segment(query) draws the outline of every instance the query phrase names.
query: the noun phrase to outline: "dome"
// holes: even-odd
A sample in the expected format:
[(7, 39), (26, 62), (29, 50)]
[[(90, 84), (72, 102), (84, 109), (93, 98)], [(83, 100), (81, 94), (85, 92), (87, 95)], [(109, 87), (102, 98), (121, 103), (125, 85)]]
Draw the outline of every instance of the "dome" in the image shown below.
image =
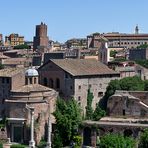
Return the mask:
[(31, 77), (32, 75), (32, 77), (37, 76), (39, 75), (37, 70), (33, 68), (29, 68), (27, 71), (26, 69), (25, 76), (27, 76)]

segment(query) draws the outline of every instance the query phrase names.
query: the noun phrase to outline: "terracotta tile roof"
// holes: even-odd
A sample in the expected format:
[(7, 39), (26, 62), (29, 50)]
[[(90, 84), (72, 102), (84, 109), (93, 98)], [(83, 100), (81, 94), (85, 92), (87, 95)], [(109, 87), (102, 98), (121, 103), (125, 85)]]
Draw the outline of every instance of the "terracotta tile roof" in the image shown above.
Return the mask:
[(0, 71), (0, 77), (12, 77), (14, 75), (19, 74), (17, 73), (23, 72), (24, 74), (25, 70), (24, 68), (6, 68), (1, 70)]
[(51, 59), (53, 60), (49, 60), (51, 61), (55, 64), (61, 68), (65, 71), (69, 73), (74, 76), (78, 76), (91, 75), (95, 75), (112, 74), (120, 74), (116, 72), (111, 69), (110, 70), (107, 66), (100, 62), (96, 60), (92, 59)]
[(4, 60), (3, 59), (3, 64), (6, 65), (14, 65), (12, 64), (16, 65), (19, 64), (17, 65), (21, 64), (24, 64), (26, 62), (31, 62), (32, 60), (32, 58), (9, 58)]

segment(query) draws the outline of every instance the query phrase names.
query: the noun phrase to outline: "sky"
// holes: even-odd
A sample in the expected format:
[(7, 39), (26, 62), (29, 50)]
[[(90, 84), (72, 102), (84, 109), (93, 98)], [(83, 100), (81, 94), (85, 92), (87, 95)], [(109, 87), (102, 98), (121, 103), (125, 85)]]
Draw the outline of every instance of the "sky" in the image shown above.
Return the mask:
[(26, 41), (32, 41), (35, 34), (35, 26), (42, 22), (48, 25), (48, 34), (49, 38), (55, 41), (64, 42), (69, 39), (74, 38), (84, 38), (88, 35), (95, 32), (103, 33), (112, 32), (130, 33), (134, 33), (135, 26), (138, 25), (140, 33), (148, 33), (148, 10), (147, 8), (148, 4), (148, 0), (1, 0), (0, 5), (0, 33), (2, 33), (3, 37), (12, 33), (17, 33), (24, 36)]

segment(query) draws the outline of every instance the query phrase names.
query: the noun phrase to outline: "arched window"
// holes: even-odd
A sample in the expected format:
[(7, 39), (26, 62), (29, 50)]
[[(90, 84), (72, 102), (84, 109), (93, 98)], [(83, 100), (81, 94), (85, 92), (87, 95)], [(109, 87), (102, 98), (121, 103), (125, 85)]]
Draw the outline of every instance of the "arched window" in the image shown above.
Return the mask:
[(42, 85), (47, 86), (47, 78), (44, 78), (43, 82), (44, 84)]
[(53, 79), (51, 77), (49, 80), (49, 87), (51, 88), (55, 87), (53, 85)]
[(38, 83), (37, 82), (37, 78), (34, 78), (34, 84)]
[(56, 88), (59, 89), (60, 87), (60, 79), (58, 77), (56, 80)]

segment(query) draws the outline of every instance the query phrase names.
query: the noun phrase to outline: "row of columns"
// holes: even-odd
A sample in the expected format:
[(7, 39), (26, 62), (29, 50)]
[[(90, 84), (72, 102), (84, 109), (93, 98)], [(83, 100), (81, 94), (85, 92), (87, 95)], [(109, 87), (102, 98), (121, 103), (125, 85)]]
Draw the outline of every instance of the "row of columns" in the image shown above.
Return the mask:
[[(31, 131), (30, 129), (31, 133), (30, 132), (31, 137), (29, 143), (29, 148), (35, 148), (34, 132), (34, 107), (31, 107), (27, 105), (26, 108), (30, 111), (31, 119)], [(51, 139), (52, 125), (50, 120), (50, 116), (48, 119), (48, 133), (47, 144), (46, 148), (51, 148)]]

